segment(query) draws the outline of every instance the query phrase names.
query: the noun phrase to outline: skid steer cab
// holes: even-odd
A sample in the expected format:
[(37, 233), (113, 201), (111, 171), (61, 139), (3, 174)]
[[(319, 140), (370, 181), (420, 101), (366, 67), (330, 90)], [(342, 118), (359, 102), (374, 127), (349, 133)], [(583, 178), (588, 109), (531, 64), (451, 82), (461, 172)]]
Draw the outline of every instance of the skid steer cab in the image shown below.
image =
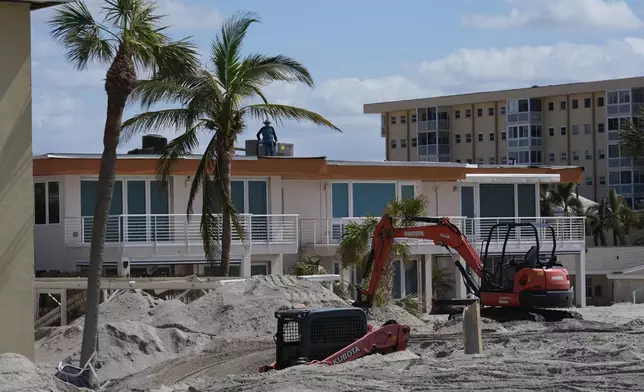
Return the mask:
[(277, 320), (277, 332), (274, 336), (276, 347), (276, 360), (273, 364), (261, 366), (258, 372), (265, 372), (273, 370), (280, 370), (297, 365), (323, 364), (334, 365), (354, 360), (363, 356), (376, 353), (384, 354), (396, 351), (406, 350), (410, 330), (409, 326), (399, 324), (394, 321), (389, 321), (380, 328), (374, 330), (367, 322), (366, 312), (362, 308), (351, 308), (323, 309), (300, 309), (282, 310), (275, 313)]

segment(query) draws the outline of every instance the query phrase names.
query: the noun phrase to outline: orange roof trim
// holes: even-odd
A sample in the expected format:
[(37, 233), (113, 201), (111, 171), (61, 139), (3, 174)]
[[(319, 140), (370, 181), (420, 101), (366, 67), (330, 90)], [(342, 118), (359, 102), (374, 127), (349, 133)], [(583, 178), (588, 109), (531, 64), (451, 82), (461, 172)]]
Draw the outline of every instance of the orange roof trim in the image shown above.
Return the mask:
[[(430, 163), (402, 162), (353, 162), (346, 164), (339, 162), (330, 162), (324, 158), (288, 158), (234, 159), (232, 167), (232, 176), (278, 176), (288, 179), (321, 179), (382, 180), (395, 179), (399, 180), (446, 181), (464, 180), (467, 174), (481, 173), (496, 174), (559, 174), (562, 182), (581, 183), (583, 175), (583, 167), (530, 167), (514, 166), (494, 167), (459, 164), (447, 165), (434, 165)], [(100, 158), (92, 157), (44, 157), (33, 160), (33, 176), (74, 175), (98, 175), (100, 166)], [(155, 175), (157, 159), (153, 157), (140, 157), (133, 158), (125, 156), (117, 160), (117, 175)], [(178, 162), (173, 173), (179, 175), (192, 175), (197, 170), (199, 159), (185, 159)]]

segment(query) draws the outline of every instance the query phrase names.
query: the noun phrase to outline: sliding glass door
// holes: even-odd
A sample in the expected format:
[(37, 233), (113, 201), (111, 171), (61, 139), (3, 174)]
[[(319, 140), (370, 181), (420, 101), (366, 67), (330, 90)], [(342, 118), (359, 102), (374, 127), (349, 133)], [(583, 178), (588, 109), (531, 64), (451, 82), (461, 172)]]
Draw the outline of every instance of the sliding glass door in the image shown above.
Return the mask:
[[(82, 180), (80, 184), (81, 202), (82, 235), (84, 243), (91, 243), (92, 236), (94, 211), (96, 200), (98, 193), (98, 182), (95, 180)], [(115, 181), (112, 200), (108, 221), (107, 230), (105, 238), (106, 242), (119, 242), (123, 240), (123, 224), (120, 216), (123, 214), (123, 187), (122, 181)]]

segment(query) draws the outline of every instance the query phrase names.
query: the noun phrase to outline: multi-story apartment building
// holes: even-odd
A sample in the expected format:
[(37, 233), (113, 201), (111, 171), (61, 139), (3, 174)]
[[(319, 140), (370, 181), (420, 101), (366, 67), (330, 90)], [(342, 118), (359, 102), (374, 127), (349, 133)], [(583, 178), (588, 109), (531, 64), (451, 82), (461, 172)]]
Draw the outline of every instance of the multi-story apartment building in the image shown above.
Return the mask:
[[(494, 168), (463, 163), (330, 161), (324, 158), (256, 157), (235, 157), (233, 164), (232, 198), (242, 216), (245, 240), (234, 235), (231, 262), (231, 275), (285, 274), (301, 254), (317, 256), (328, 272), (339, 273), (338, 246), (347, 223), (361, 220), (366, 216), (379, 216), (390, 200), (424, 194), (427, 200), (427, 214), (431, 216), (449, 216), (466, 234), (476, 249), (480, 249), (492, 225), (509, 218), (513, 220), (551, 223), (555, 229), (558, 251), (576, 256), (578, 271), (584, 271), (585, 225), (582, 217), (540, 217), (538, 185), (542, 183), (580, 181), (583, 175), (581, 168), (564, 168), (507, 166)], [(199, 229), (202, 196), (197, 195), (193, 217), (185, 217), (192, 178), (201, 156), (190, 156), (179, 161), (168, 183), (164, 185), (157, 181), (155, 169), (158, 155), (119, 155), (115, 190), (107, 231), (103, 265), (105, 275), (209, 275), (213, 273), (205, 259)], [(35, 203), (35, 258), (37, 276), (58, 271), (81, 271), (87, 269), (100, 155), (80, 154), (49, 154), (33, 160)], [(439, 266), (455, 276), (454, 296), (459, 297), (466, 293), (448, 251), (429, 240), (409, 239), (412, 266), (403, 269), (400, 260), (395, 261), (395, 294), (398, 298), (411, 293), (431, 295), (431, 274), (433, 266)], [(506, 251), (524, 254), (535, 241), (526, 233), (514, 233)], [(546, 252), (552, 248), (552, 237), (539, 230), (541, 248)], [(495, 236), (490, 243), (490, 254), (501, 253), (503, 236)], [(344, 270), (345, 279), (356, 281), (355, 271)], [(576, 287), (583, 290), (584, 275), (580, 274)], [(579, 301), (585, 300), (585, 294), (579, 293)]]
[(644, 167), (621, 155), (618, 140), (620, 124), (638, 114), (639, 109), (644, 103), (644, 77), (631, 78), (546, 86), (387, 102), (365, 104), (364, 113), (381, 114), (381, 135), (386, 141), (386, 159), (393, 161), (446, 161), (492, 165), (511, 163), (523, 165), (570, 165), (584, 167), (584, 176), (579, 185), (579, 194), (596, 201), (607, 194), (609, 187), (614, 187), (634, 208), (644, 208)]

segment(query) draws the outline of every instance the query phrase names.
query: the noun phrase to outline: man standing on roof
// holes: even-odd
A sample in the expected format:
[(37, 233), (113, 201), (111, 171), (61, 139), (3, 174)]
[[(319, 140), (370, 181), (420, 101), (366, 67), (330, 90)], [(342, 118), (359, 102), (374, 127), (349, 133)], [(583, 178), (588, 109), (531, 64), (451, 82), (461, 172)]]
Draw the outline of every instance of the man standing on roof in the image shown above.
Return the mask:
[(263, 145), (265, 156), (275, 156), (275, 149), (274, 147), (278, 140), (274, 128), (270, 124), (270, 120), (264, 120), (264, 126), (258, 131), (257, 136), (258, 141), (261, 141)]

